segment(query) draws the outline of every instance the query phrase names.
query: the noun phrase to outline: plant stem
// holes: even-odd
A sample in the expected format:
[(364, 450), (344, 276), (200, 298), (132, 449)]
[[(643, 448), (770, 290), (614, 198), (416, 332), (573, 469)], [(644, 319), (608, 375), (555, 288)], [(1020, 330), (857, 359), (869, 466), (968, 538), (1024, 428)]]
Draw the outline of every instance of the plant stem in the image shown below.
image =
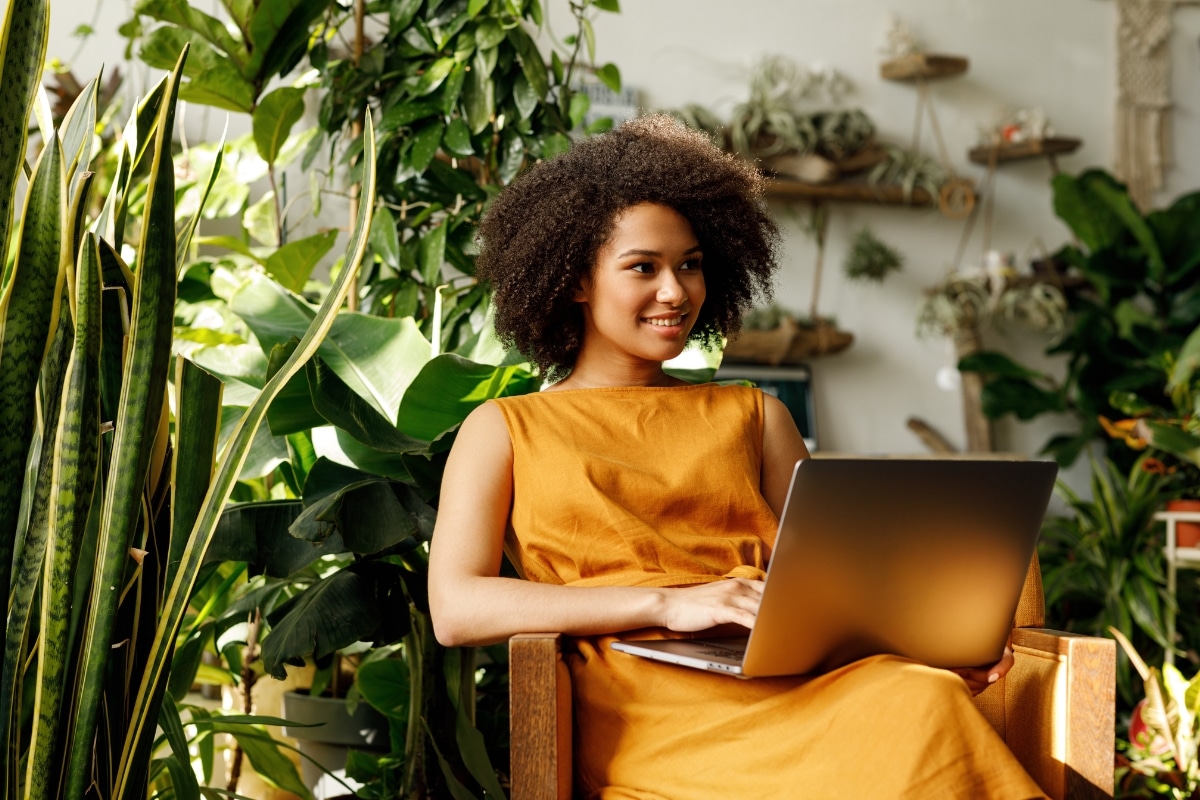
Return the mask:
[(814, 273), (814, 280), (810, 311), (810, 318), (814, 324), (819, 320), (818, 303), (822, 274), (826, 236), (828, 224), (828, 214), (825, 205), (815, 201), (812, 205), (811, 218), (811, 230), (816, 240), (817, 246), (817, 252)]
[[(258, 677), (251, 665), (259, 656), (258, 640), (262, 621), (260, 608), (255, 608), (253, 621), (249, 625), (246, 645), (244, 649), (241, 674), (243, 694), (243, 713), (249, 717), (253, 712), (252, 691)], [(244, 753), (241, 745), (238, 741), (233, 754), (233, 762), (230, 769), (230, 775), (226, 788), (229, 793), (236, 793), (239, 782)]]

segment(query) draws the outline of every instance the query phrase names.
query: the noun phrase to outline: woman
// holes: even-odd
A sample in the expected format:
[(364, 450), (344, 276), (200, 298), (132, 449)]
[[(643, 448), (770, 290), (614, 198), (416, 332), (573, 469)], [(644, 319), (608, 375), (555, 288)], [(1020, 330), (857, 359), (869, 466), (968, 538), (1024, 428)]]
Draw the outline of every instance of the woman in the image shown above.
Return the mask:
[[(478, 275), (493, 285), (497, 333), (536, 364), (552, 384), (540, 393), (485, 403), (465, 420), (447, 464), (430, 562), (430, 605), (438, 641), (452, 647), (500, 642), (519, 632), (558, 631), (574, 636), (568, 656), (575, 694), (577, 789), (596, 798), (828, 797), (1040, 798), (1040, 792), (969, 700), (1012, 666), (1011, 653), (990, 669), (947, 672), (893, 657), (869, 658), (820, 676), (745, 681), (640, 659), (608, 649), (612, 638), (683, 636), (723, 625), (752, 626), (793, 465), (808, 454), (789, 412), (778, 400), (749, 387), (685, 384), (662, 369), (691, 340), (710, 345), (736, 332), (743, 313), (770, 290), (778, 232), (760, 202), (761, 180), (755, 170), (665, 117), (647, 117), (577, 144), (568, 154), (537, 165), (498, 196), (481, 224)], [(504, 551), (525, 580), (499, 577)]]

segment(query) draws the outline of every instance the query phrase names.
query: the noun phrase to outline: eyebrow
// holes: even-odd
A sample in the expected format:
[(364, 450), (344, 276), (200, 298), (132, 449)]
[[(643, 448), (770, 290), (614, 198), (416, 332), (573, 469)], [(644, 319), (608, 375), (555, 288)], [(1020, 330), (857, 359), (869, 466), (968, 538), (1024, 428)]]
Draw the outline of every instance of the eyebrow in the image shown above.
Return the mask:
[[(638, 249), (630, 249), (618, 255), (617, 258), (624, 258), (628, 256), (637, 255), (643, 256), (658, 257), (663, 254), (657, 251)], [(701, 245), (697, 245), (684, 251), (683, 255), (689, 255), (702, 252)]]

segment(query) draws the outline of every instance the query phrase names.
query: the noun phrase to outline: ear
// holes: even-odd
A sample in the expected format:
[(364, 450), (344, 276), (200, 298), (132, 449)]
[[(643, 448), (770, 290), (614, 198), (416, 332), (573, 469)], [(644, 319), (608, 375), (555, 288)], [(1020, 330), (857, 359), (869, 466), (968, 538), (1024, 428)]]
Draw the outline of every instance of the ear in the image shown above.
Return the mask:
[(572, 301), (578, 303), (585, 303), (589, 302), (590, 287), (588, 285), (588, 281), (584, 280), (573, 290), (571, 297)]

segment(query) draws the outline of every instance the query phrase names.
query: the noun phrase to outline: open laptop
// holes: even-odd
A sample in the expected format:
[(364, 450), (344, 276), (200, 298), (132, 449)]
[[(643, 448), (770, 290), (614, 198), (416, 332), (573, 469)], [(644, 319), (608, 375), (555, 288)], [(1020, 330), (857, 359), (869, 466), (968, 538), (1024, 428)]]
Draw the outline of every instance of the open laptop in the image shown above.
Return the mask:
[(750, 636), (731, 639), (701, 638), (615, 642), (614, 650), (745, 678), (824, 672), (866, 656), (887, 653), (908, 657), (936, 667), (990, 666), (1001, 658), (1057, 474), (1056, 463), (1040, 461), (943, 459), (806, 459), (797, 463), (780, 523), (759, 611)]

